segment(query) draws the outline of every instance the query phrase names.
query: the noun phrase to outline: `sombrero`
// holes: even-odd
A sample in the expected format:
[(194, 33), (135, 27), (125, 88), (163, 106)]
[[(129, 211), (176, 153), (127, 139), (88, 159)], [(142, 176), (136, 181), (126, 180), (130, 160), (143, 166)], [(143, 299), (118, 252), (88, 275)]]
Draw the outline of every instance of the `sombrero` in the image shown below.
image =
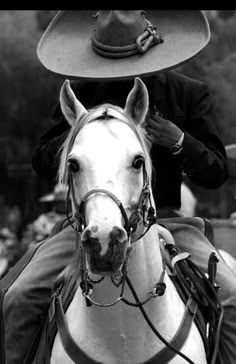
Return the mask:
[(196, 56), (207, 44), (210, 38), (210, 28), (204, 12), (199, 10), (120, 10), (67, 10), (58, 12), (46, 29), (39, 42), (37, 49), (38, 58), (47, 69), (57, 74), (76, 79), (97, 80), (123, 79), (138, 76), (150, 75), (157, 72), (177, 67)]

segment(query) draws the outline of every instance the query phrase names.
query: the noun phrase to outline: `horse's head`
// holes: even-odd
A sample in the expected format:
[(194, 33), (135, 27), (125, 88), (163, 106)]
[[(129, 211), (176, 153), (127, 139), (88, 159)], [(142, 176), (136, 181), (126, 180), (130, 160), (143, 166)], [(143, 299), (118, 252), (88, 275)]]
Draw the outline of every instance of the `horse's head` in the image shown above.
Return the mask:
[(86, 110), (73, 93), (69, 81), (65, 81), (60, 94), (60, 103), (64, 116), (72, 127), (62, 150), (59, 178), (61, 182), (70, 184), (73, 216), (83, 222), (81, 239), (90, 270), (95, 274), (110, 275), (119, 272), (124, 263), (129, 243), (129, 218), (140, 206), (140, 201), (146, 180), (146, 176), (150, 177), (151, 171), (151, 163), (143, 126), (148, 109), (148, 94), (145, 84), (137, 77), (134, 86), (127, 98), (125, 109), (109, 104), (104, 104), (90, 110)]

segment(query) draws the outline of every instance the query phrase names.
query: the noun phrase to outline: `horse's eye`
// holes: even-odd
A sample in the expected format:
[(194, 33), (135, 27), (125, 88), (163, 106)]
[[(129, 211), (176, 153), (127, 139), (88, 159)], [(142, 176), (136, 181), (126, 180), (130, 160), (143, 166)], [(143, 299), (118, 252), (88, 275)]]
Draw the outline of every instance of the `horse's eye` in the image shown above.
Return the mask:
[(134, 158), (133, 165), (132, 163), (133, 168), (137, 169), (137, 170), (141, 168), (143, 166), (144, 162), (144, 158), (141, 156), (137, 156)]
[(76, 173), (78, 172), (80, 168), (79, 164), (77, 160), (70, 160), (68, 161), (69, 169), (70, 169), (72, 173)]

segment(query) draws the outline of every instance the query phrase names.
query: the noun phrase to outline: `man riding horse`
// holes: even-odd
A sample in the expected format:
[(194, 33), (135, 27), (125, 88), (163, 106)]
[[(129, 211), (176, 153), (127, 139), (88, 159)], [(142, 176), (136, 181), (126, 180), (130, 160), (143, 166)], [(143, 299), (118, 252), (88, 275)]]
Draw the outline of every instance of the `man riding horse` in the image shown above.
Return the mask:
[[(150, 99), (149, 116), (146, 121), (146, 126), (152, 145), (151, 155), (153, 163), (154, 175), (153, 189), (158, 218), (164, 217), (179, 216), (178, 212), (181, 202), (180, 191), (183, 170), (193, 182), (207, 189), (220, 187), (228, 177), (228, 168), (225, 150), (218, 133), (210, 94), (206, 84), (182, 75), (171, 70), (196, 56), (208, 43), (210, 36), (209, 25), (202, 11), (112, 11), (97, 11), (67, 11), (58, 13), (45, 32), (38, 46), (38, 57), (45, 67), (53, 72), (76, 80), (72, 86), (77, 98), (88, 108), (107, 101), (123, 107), (135, 76), (140, 76), (146, 85)], [(7, 364), (22, 363), (27, 354), (29, 340), (37, 335), (37, 328), (49, 306), (52, 287), (57, 276), (68, 265), (75, 248), (75, 235), (73, 230), (69, 228), (48, 239), (39, 248), (30, 262), (21, 273), (5, 297), (4, 322), (6, 328), (5, 339), (5, 356)], [(236, 347), (234, 343), (236, 336), (236, 281), (234, 275), (220, 258), (217, 271), (216, 281), (221, 287), (219, 295), (224, 308), (220, 346), (219, 346), (222, 362), (232, 364), (236, 361)], [(39, 175), (54, 179), (58, 171), (58, 154), (67, 134), (69, 126), (62, 115), (58, 106), (53, 117), (55, 122), (52, 128), (43, 135), (33, 157), (33, 167)], [(208, 258), (212, 250), (212, 245), (198, 238), (198, 233), (185, 224), (169, 224), (175, 242), (181, 250), (188, 251), (201, 268), (207, 273)], [(25, 328), (24, 335), (19, 334), (21, 325)], [(24, 318), (23, 324), (19, 319), (19, 315)], [(27, 299), (30, 290), (31, 299)], [(16, 348), (13, 354), (11, 347)]]

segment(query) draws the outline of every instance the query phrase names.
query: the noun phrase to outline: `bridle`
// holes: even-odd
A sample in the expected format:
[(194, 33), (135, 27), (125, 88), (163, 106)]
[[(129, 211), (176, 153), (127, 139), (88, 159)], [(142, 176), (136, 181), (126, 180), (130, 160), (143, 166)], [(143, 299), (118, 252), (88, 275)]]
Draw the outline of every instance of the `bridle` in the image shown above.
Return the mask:
[[(69, 170), (69, 187), (67, 195), (66, 204), (68, 207), (69, 195), (74, 205), (75, 211), (76, 224), (72, 221), (67, 209), (67, 217), (70, 224), (77, 233), (77, 241), (80, 251), (81, 265), (80, 270), (81, 278), (80, 287), (85, 298), (87, 306), (95, 305), (102, 307), (110, 307), (121, 301), (130, 306), (139, 308), (145, 320), (158, 339), (163, 342), (165, 346), (155, 357), (154, 362), (160, 362), (167, 363), (177, 354), (186, 360), (189, 364), (195, 364), (186, 356), (180, 350), (187, 337), (196, 313), (196, 304), (189, 298), (180, 327), (171, 344), (161, 335), (150, 320), (143, 306), (152, 299), (161, 296), (165, 293), (166, 285), (164, 281), (165, 271), (165, 264), (162, 259), (163, 267), (159, 280), (153, 287), (144, 300), (140, 301), (136, 292), (132, 284), (127, 275), (127, 263), (132, 244), (141, 238), (156, 221), (154, 209), (151, 203), (149, 182), (145, 168), (143, 168), (144, 181), (138, 204), (136, 210), (128, 217), (124, 207), (120, 200), (110, 191), (103, 189), (93, 189), (87, 192), (82, 199), (79, 205), (76, 200), (72, 175)], [(85, 212), (85, 208), (88, 198), (97, 193), (102, 193), (108, 195), (118, 206), (124, 219), (124, 227), (128, 235), (128, 243), (130, 248), (128, 248), (126, 258), (122, 268), (122, 277), (116, 285), (122, 285), (120, 295), (114, 302), (103, 304), (94, 301), (90, 296), (93, 288), (93, 284), (100, 283), (103, 277), (97, 281), (94, 281), (89, 278), (86, 263), (85, 253), (81, 242), (80, 235), (86, 227)], [(71, 335), (68, 328), (62, 304), (61, 295), (61, 290), (63, 285), (59, 285), (56, 289), (53, 295), (53, 304), (58, 330), (59, 331), (63, 347), (75, 364), (80, 363), (81, 351)], [(146, 229), (139, 238), (133, 241), (132, 236), (141, 220)], [(124, 297), (124, 287), (126, 282), (134, 298), (135, 302), (131, 302)]]
[[(122, 203), (115, 195), (115, 194), (105, 189), (95, 188), (87, 192), (82, 199), (79, 205), (76, 200), (73, 181), (73, 177), (71, 171), (69, 170), (68, 178), (69, 182), (69, 188), (67, 193), (67, 197), (66, 201), (68, 206), (69, 197), (71, 193), (71, 199), (75, 209), (74, 217), (76, 221), (76, 228), (74, 225), (73, 227), (77, 232), (82, 233), (86, 226), (85, 211), (85, 207), (88, 200), (91, 196), (98, 193), (107, 195), (116, 203), (120, 210), (124, 221), (124, 228), (126, 231), (130, 241), (132, 237), (132, 234), (136, 231), (137, 227), (141, 220), (142, 220), (144, 226), (148, 229), (153, 225), (156, 221), (155, 211), (152, 205), (150, 195), (150, 186), (148, 176), (144, 165), (143, 170), (143, 185), (138, 204), (135, 211), (128, 217), (125, 209)], [(67, 216), (71, 222), (71, 220), (67, 213)], [(146, 230), (142, 236), (148, 231)], [(141, 239), (140, 237), (135, 240)], [(68, 208), (65, 209), (68, 211)]]
[[(68, 221), (77, 234), (77, 244), (79, 249), (80, 259), (80, 273), (81, 277), (80, 286), (82, 293), (85, 298), (87, 306), (95, 305), (102, 307), (110, 307), (121, 301), (128, 305), (139, 308), (149, 326), (157, 337), (163, 342), (165, 347), (154, 357), (163, 362), (177, 354), (182, 357), (190, 364), (194, 364), (187, 356), (180, 352), (179, 348), (182, 346), (187, 337), (190, 330), (191, 324), (195, 317), (197, 305), (190, 298), (186, 306), (184, 316), (177, 334), (172, 343), (167, 342), (164, 338), (153, 325), (146, 313), (143, 306), (152, 299), (161, 296), (165, 293), (166, 285), (164, 281), (165, 271), (165, 264), (162, 259), (163, 267), (159, 280), (143, 301), (140, 301), (134, 288), (127, 275), (127, 266), (129, 254), (131, 250), (131, 245), (145, 235), (152, 225), (157, 222), (154, 209), (151, 202), (150, 193), (150, 187), (147, 172), (143, 164), (143, 185), (138, 203), (134, 212), (128, 217), (125, 209), (121, 201), (111, 192), (105, 189), (99, 188), (92, 189), (86, 193), (78, 205), (75, 195), (72, 172), (68, 169), (68, 191), (66, 201), (66, 213)], [(117, 277), (111, 277), (112, 281), (117, 287), (121, 285), (121, 292), (118, 298), (114, 302), (108, 303), (99, 303), (94, 301), (91, 296), (93, 285), (101, 282), (104, 277), (96, 281), (94, 281), (89, 277), (86, 262), (85, 254), (80, 237), (82, 232), (86, 228), (85, 207), (89, 198), (98, 193), (105, 194), (111, 198), (120, 209), (124, 222), (124, 227), (128, 236), (128, 245), (125, 262), (123, 264), (121, 278), (116, 282)], [(54, 293), (53, 298), (57, 325), (60, 333), (63, 345), (71, 359), (76, 363), (80, 350), (71, 336), (66, 323), (60, 293), (62, 286), (59, 286)], [(124, 287), (126, 282), (136, 302), (129, 302), (124, 296)], [(134, 240), (132, 238), (135, 231), (141, 222), (144, 227), (144, 231), (139, 237)], [(68, 204), (70, 197), (75, 210), (73, 221), (69, 215)], [(191, 311), (190, 315), (190, 306), (192, 306)]]
[[(86, 193), (79, 204), (77, 202), (74, 188), (72, 172), (68, 169), (68, 177), (69, 185), (66, 202), (67, 207), (70, 196), (75, 210), (74, 216), (75, 224), (68, 215), (68, 208), (66, 208), (67, 212), (67, 217), (70, 223), (70, 224), (77, 233), (77, 243), (80, 254), (80, 269), (81, 281), (80, 286), (84, 297), (88, 306), (94, 304), (98, 306), (107, 307), (111, 306), (122, 300), (128, 304), (136, 306), (136, 303), (132, 303), (126, 300), (123, 295), (125, 282), (127, 277), (127, 267), (129, 254), (131, 250), (131, 245), (145, 235), (151, 226), (156, 223), (155, 211), (152, 205), (150, 195), (150, 188), (148, 176), (144, 164), (143, 167), (143, 185), (140, 196), (139, 201), (135, 210), (129, 218), (122, 203), (115, 195), (115, 194), (105, 189), (97, 188), (91, 190)], [(89, 277), (86, 262), (85, 254), (80, 237), (80, 235), (86, 227), (85, 210), (86, 203), (91, 196), (98, 193), (108, 195), (116, 204), (120, 209), (124, 222), (124, 229), (126, 230), (128, 238), (128, 246), (125, 260), (122, 267), (122, 272), (120, 277), (115, 276), (111, 276), (112, 283), (117, 286), (121, 285), (121, 292), (118, 298), (114, 302), (102, 304), (94, 301), (90, 296), (93, 288), (93, 284), (100, 283), (103, 279), (103, 277), (96, 281), (93, 280)], [(147, 302), (152, 298), (164, 294), (165, 286), (163, 281), (164, 277), (165, 267), (163, 262), (163, 270), (159, 282), (154, 287), (142, 304)], [(141, 235), (134, 240), (132, 238), (135, 231), (140, 223), (142, 223), (145, 229)]]

